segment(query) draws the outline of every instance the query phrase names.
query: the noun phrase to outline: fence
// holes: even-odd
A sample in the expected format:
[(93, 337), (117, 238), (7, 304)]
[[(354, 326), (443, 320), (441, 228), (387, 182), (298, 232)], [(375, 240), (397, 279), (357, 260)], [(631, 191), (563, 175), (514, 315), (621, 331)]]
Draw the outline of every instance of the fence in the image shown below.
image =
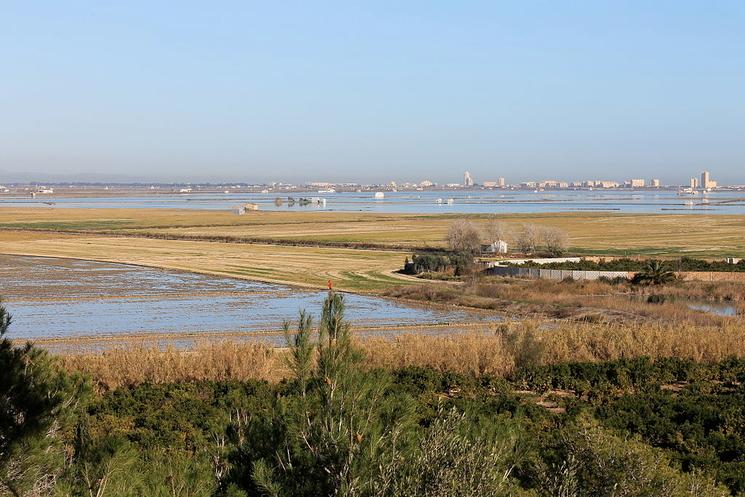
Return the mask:
[[(559, 270), (505, 266), (493, 266), (485, 269), (484, 273), (490, 275), (521, 278), (561, 280), (569, 278), (576, 280), (596, 280), (603, 277), (608, 279), (621, 278), (632, 279), (636, 272), (577, 270)], [(686, 281), (716, 281), (745, 282), (745, 272), (676, 272), (677, 276)]]
[(576, 280), (596, 280), (603, 277), (608, 279), (621, 278), (630, 279), (634, 273), (619, 271), (559, 270), (551, 269), (529, 268), (502, 266), (493, 266), (485, 270), (486, 274), (499, 276), (538, 279), (542, 279), (563, 280), (569, 278)]

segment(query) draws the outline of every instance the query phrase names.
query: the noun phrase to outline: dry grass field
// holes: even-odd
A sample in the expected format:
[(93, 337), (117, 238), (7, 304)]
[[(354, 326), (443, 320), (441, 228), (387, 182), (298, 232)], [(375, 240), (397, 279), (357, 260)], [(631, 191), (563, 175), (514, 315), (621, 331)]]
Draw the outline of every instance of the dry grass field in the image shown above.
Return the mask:
[[(229, 212), (163, 209), (81, 209), (1, 208), (0, 213), (0, 253), (75, 258), (127, 263), (315, 287), (325, 287), (330, 278), (339, 289), (354, 291), (376, 291), (413, 280), (392, 273), (400, 268), (409, 250), (426, 247), (441, 247), (449, 225), (460, 216), (317, 212), (254, 212), (240, 217)], [(516, 231), (524, 222), (559, 227), (569, 234), (572, 252), (582, 254), (679, 256), (688, 255), (704, 257), (745, 256), (745, 216), (695, 215), (635, 215), (596, 213), (567, 213), (563, 214), (499, 215), (499, 219)], [(484, 224), (495, 216), (467, 216), (479, 224)], [(296, 246), (292, 244), (309, 244), (313, 246)]]
[(390, 273), (402, 265), (404, 256), (399, 252), (360, 250), (318, 247), (299, 247), (256, 244), (235, 244), (198, 241), (162, 240), (155, 239), (24, 231), (0, 231), (0, 253), (6, 254), (72, 258), (123, 263), (280, 283), (311, 287), (325, 287), (328, 280), (332, 280), (336, 288), (360, 292), (380, 290), (405, 281), (405, 277)]
[[(81, 231), (108, 234), (153, 235), (169, 237), (222, 238), (227, 241), (312, 242), (320, 245), (371, 244), (379, 247), (404, 248), (441, 247), (449, 225), (461, 215), (412, 215), (324, 212), (256, 212), (239, 217), (229, 212), (156, 209), (68, 209), (2, 208), (0, 212), (0, 228), (37, 229), (59, 231)], [(524, 222), (557, 227), (569, 233), (572, 251), (580, 254), (677, 256), (684, 255), (703, 257), (745, 256), (745, 216), (676, 214), (551, 213), (547, 214), (504, 214), (467, 216), (477, 223), (484, 223), (496, 217), (517, 231)]]

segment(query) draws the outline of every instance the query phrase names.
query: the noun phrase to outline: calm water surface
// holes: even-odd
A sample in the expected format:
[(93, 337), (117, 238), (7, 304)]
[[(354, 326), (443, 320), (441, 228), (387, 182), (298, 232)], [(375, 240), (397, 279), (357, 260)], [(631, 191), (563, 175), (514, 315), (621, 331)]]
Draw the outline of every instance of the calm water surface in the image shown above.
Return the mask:
[[(182, 333), (259, 332), (280, 330), (284, 321), (296, 319), (300, 309), (306, 309), (318, 318), (326, 292), (310, 291), (278, 285), (116, 264), (34, 257), (0, 256), (0, 291), (7, 309), (13, 314), (12, 338), (61, 338), (97, 336), (173, 335), (175, 339)], [(367, 332), (395, 332), (395, 327), (483, 321), (485, 325), (496, 320), (496, 316), (457, 310), (441, 310), (403, 305), (386, 299), (346, 294), (347, 316), (355, 326), (371, 328)]]
[[(375, 200), (372, 192), (352, 193), (292, 193), (294, 199), (316, 197), (327, 199), (325, 205), (289, 206), (286, 201), (288, 193), (254, 194), (205, 194), (158, 194), (117, 197), (76, 197), (40, 196), (35, 198), (4, 196), (0, 197), (0, 207), (40, 207), (71, 208), (172, 208), (226, 210), (242, 203), (251, 202), (259, 204), (262, 210), (316, 210), (360, 212), (426, 214), (439, 213), (510, 213), (612, 211), (634, 213), (663, 213), (745, 214), (745, 192), (712, 192), (705, 196), (678, 196), (675, 191), (586, 191), (549, 191), (545, 192), (472, 190), (465, 191), (385, 192), (385, 199)], [(276, 198), (283, 198), (286, 202), (278, 206), (274, 203)], [(448, 199), (453, 199), (452, 205), (447, 204)]]

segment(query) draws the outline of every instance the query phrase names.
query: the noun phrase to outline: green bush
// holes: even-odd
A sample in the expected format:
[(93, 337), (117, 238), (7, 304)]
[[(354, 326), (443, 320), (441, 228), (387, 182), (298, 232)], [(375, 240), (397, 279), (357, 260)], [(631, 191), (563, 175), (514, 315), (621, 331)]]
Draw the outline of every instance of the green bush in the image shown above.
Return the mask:
[(0, 304), (0, 495), (43, 495), (51, 493), (57, 480), (62, 473), (65, 460), (65, 450), (64, 439), (73, 424), (79, 401), (84, 397), (85, 385), (76, 378), (71, 378), (59, 369), (46, 352), (31, 345), (15, 346), (6, 336), (12, 321), (10, 314)]

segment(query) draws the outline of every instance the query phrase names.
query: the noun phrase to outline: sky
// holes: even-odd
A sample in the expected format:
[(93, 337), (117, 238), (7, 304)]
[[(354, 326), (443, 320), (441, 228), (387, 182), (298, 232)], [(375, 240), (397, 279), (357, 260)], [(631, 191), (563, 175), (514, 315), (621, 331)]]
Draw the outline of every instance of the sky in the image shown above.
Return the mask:
[(177, 2), (141, 1), (0, 1), (0, 182), (11, 176), (107, 178), (177, 181), (419, 181), (458, 182), (469, 169), (478, 182), (502, 176), (509, 180), (658, 178), (680, 185), (705, 168), (720, 182), (745, 183), (745, 1), (672, 1), (387, 1)]

